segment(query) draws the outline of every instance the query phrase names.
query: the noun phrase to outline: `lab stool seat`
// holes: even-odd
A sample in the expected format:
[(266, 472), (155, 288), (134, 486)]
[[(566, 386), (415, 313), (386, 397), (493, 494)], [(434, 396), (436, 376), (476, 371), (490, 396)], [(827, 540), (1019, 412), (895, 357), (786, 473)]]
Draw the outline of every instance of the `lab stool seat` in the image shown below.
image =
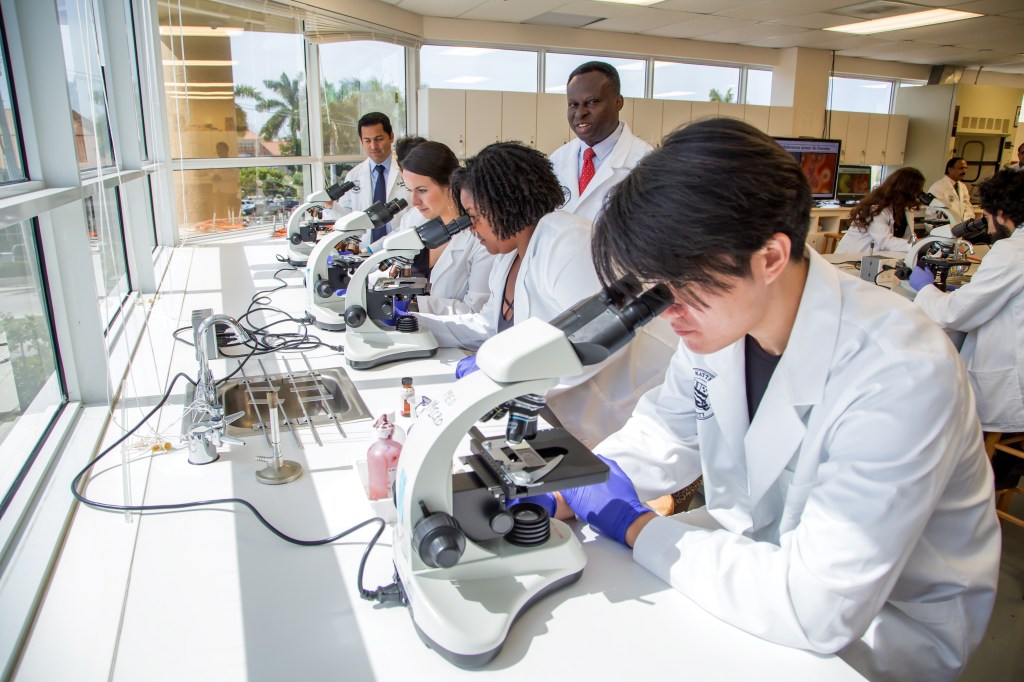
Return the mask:
[(822, 232), (821, 236), (823, 240), (822, 254), (829, 254), (834, 253), (839, 241), (842, 239), (844, 233), (840, 232)]
[[(1024, 460), (1024, 450), (1022, 446), (1024, 442), (1024, 433), (1010, 433), (1006, 434), (994, 432), (986, 433), (985, 442), (986, 453), (990, 460), (997, 453), (1004, 453)], [(1018, 484), (1013, 487), (996, 491), (996, 508), (997, 514), (1001, 521), (1007, 521), (1024, 528), (1024, 519), (1011, 514), (1009, 510), (1014, 494), (1024, 494), (1024, 489)]]

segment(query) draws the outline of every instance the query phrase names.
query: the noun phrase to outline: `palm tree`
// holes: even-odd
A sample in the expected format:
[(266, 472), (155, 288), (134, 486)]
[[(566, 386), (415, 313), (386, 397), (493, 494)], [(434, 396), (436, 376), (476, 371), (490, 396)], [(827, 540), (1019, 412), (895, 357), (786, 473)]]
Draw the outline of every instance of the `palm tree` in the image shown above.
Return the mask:
[[(255, 100), (257, 112), (271, 112), (271, 116), (261, 128), (259, 134), (266, 141), (281, 139), (282, 154), (301, 154), (301, 141), (300, 137), (302, 114), (302, 99), (304, 90), (301, 78), (290, 79), (284, 71), (277, 80), (264, 80), (263, 85), (278, 97), (269, 98), (256, 91), (252, 86), (240, 85), (235, 86), (235, 96)], [(286, 127), (288, 132), (286, 136), (280, 137), (282, 129)]]

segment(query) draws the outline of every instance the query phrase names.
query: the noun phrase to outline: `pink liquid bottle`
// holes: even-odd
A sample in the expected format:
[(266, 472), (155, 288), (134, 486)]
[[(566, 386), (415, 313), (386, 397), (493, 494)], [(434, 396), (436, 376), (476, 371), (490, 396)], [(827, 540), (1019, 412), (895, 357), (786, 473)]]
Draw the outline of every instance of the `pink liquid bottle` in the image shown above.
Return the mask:
[(373, 425), (378, 438), (370, 447), (367, 452), (367, 459), (369, 494), (371, 500), (391, 499), (392, 489), (395, 479), (402, 445), (393, 439), (394, 425), (389, 419), (387, 414), (383, 414)]

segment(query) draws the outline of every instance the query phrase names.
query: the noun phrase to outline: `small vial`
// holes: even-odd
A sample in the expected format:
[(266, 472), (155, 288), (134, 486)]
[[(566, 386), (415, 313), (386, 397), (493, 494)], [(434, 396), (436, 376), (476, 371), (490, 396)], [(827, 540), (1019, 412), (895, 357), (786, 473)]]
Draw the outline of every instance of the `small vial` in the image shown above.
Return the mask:
[(401, 393), (402, 402), (401, 417), (411, 417), (413, 413), (413, 406), (415, 402), (415, 390), (412, 385), (414, 380), (410, 377), (404, 377), (400, 380), (402, 384)]

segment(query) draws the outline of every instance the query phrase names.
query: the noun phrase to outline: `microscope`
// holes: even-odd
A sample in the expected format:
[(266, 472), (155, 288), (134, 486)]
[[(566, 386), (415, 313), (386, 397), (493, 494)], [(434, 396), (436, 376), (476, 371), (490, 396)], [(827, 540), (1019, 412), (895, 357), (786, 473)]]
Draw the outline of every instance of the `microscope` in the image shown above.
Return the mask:
[[(286, 228), (288, 243), (287, 263), (295, 267), (304, 267), (307, 263), (309, 255), (320, 234), (329, 231), (334, 222), (321, 220), (324, 203), (338, 200), (347, 192), (355, 187), (354, 182), (345, 182), (341, 184), (335, 184), (325, 190), (312, 193), (290, 214)], [(308, 213), (312, 219), (303, 222), (303, 218)]]
[[(409, 316), (395, 318), (395, 301), (411, 300), (413, 296), (429, 293), (429, 281), (424, 278), (405, 277), (380, 279), (371, 287), (368, 282), (369, 275), (391, 260), (408, 264), (424, 247), (435, 248), (447, 243), (452, 237), (470, 226), (469, 216), (461, 216), (446, 225), (439, 216), (414, 229), (391, 234), (384, 239), (381, 250), (365, 259), (351, 278), (345, 298), (344, 321), (346, 325), (345, 355), (348, 365), (358, 369), (367, 369), (387, 362), (435, 355), (438, 345), (430, 330), (420, 330), (417, 318)], [(394, 327), (387, 324), (394, 319)]]
[[(634, 282), (622, 280), (580, 303), (548, 323), (533, 317), (485, 341), (476, 356), (480, 370), (461, 379), (422, 412), (403, 449), (394, 488), (397, 516), (394, 537), (396, 575), (401, 601), (407, 604), (420, 639), (456, 666), (473, 667), (484, 665), (499, 653), (512, 625), (523, 611), (547, 594), (578, 580), (587, 562), (581, 544), (567, 524), (551, 518), (542, 506), (529, 503), (510, 505), (519, 498), (607, 481), (608, 467), (563, 429), (537, 430), (536, 416), (544, 404), (543, 394), (563, 377), (581, 373), (584, 366), (601, 362), (632, 339), (636, 331), (670, 306), (673, 297), (664, 284), (642, 293)], [(479, 418), (495, 414), (508, 413), (506, 435), (487, 439), (473, 426)], [(452, 458), (468, 432), (472, 454), (460, 459), (470, 470), (452, 474)]]
[[(307, 305), (306, 311), (317, 328), (332, 331), (344, 331), (345, 293), (351, 278), (365, 258), (358, 254), (360, 238), (369, 230), (385, 225), (407, 206), (405, 199), (396, 199), (386, 203), (376, 202), (363, 212), (353, 212), (337, 220), (330, 235), (319, 240), (310, 252), (305, 275)], [(352, 250), (351, 254), (341, 254), (346, 250)]]
[(974, 253), (972, 243), (987, 233), (987, 219), (983, 216), (951, 226), (947, 224), (934, 228), (930, 235), (912, 243), (910, 249), (900, 265), (896, 266), (895, 275), (901, 282), (901, 286), (912, 298), (916, 293), (908, 282), (912, 270), (919, 264), (932, 271), (939, 279), (938, 287), (945, 292), (949, 274), (959, 275), (965, 273), (972, 263), (966, 256)]

